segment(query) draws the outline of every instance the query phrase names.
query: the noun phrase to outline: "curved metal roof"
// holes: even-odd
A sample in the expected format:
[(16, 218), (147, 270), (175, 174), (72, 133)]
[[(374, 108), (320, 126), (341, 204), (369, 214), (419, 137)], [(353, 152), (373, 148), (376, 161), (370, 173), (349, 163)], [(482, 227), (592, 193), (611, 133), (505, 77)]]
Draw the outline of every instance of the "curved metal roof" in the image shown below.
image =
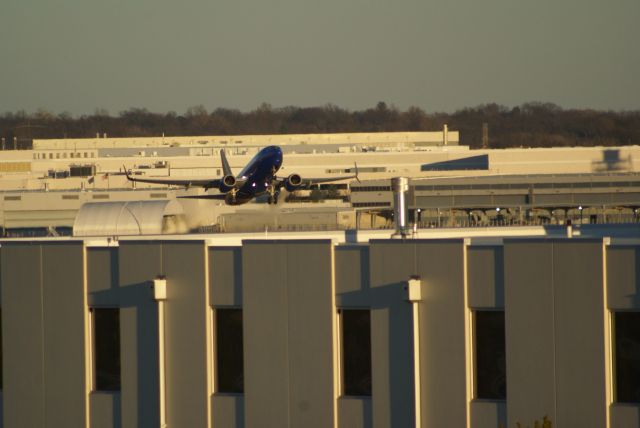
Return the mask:
[(73, 236), (111, 236), (134, 235), (161, 234), (163, 230), (163, 218), (167, 216), (183, 214), (182, 206), (176, 200), (155, 200), (152, 201), (91, 202), (83, 204), (76, 216), (73, 228)]

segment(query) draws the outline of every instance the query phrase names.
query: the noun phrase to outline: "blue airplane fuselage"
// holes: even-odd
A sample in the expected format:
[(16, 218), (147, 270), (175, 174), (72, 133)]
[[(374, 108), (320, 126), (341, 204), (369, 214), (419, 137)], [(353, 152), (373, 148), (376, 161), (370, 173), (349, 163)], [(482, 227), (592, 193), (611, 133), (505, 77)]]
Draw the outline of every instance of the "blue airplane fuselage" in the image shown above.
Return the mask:
[(265, 193), (270, 189), (276, 173), (282, 165), (283, 159), (283, 153), (279, 146), (268, 146), (259, 151), (254, 157), (236, 177), (238, 180), (242, 180), (244, 184), (238, 189), (235, 195), (227, 194), (226, 199), (226, 203), (230, 205), (239, 205), (248, 202), (252, 199)]

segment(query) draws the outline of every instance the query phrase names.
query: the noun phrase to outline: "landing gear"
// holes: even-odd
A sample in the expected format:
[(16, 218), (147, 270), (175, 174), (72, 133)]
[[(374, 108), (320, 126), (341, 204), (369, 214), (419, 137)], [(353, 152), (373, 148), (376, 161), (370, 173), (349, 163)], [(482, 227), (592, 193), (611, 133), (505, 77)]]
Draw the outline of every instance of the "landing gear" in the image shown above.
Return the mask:
[(237, 188), (233, 188), (229, 191), (230, 201), (233, 205), (234, 204), (236, 203), (236, 195), (238, 190)]
[(275, 188), (275, 186), (270, 186), (268, 190), (269, 196), (268, 200), (268, 204), (277, 204), (280, 191)]

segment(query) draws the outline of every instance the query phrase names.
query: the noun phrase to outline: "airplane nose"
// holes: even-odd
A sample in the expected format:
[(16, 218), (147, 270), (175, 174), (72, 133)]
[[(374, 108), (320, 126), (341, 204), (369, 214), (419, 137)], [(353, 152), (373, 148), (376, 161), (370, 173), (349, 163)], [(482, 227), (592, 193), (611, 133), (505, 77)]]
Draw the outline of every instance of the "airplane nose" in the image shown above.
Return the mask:
[(278, 164), (280, 164), (282, 161), (283, 156), (281, 148), (277, 146), (274, 146), (272, 150), (272, 155)]

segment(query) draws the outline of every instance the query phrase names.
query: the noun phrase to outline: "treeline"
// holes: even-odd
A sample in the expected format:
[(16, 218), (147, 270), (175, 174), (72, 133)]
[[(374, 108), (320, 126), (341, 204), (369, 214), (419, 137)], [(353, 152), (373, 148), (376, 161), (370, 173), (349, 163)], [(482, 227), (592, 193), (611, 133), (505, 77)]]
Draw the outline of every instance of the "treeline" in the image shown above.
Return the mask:
[(98, 134), (111, 137), (226, 135), (405, 131), (437, 131), (448, 123), (449, 129), (460, 131), (461, 143), (478, 149), (483, 143), (483, 124), (488, 127), (488, 143), (490, 148), (570, 146), (616, 146), (640, 144), (640, 111), (617, 112), (576, 109), (564, 109), (552, 103), (528, 103), (512, 108), (496, 104), (489, 104), (459, 110), (453, 113), (427, 113), (419, 108), (413, 107), (403, 111), (380, 101), (375, 107), (359, 111), (351, 111), (332, 105), (306, 108), (294, 107), (273, 108), (266, 103), (249, 112), (220, 108), (209, 112), (202, 106), (191, 107), (183, 115), (172, 112), (164, 114), (151, 112), (145, 109), (133, 108), (114, 116), (103, 110), (97, 110), (94, 114), (74, 117), (67, 113), (57, 114), (42, 110), (29, 114), (23, 111), (6, 113), (0, 117), (0, 136), (4, 142), (4, 148), (30, 148), (32, 139), (53, 138), (81, 138), (94, 137)]

